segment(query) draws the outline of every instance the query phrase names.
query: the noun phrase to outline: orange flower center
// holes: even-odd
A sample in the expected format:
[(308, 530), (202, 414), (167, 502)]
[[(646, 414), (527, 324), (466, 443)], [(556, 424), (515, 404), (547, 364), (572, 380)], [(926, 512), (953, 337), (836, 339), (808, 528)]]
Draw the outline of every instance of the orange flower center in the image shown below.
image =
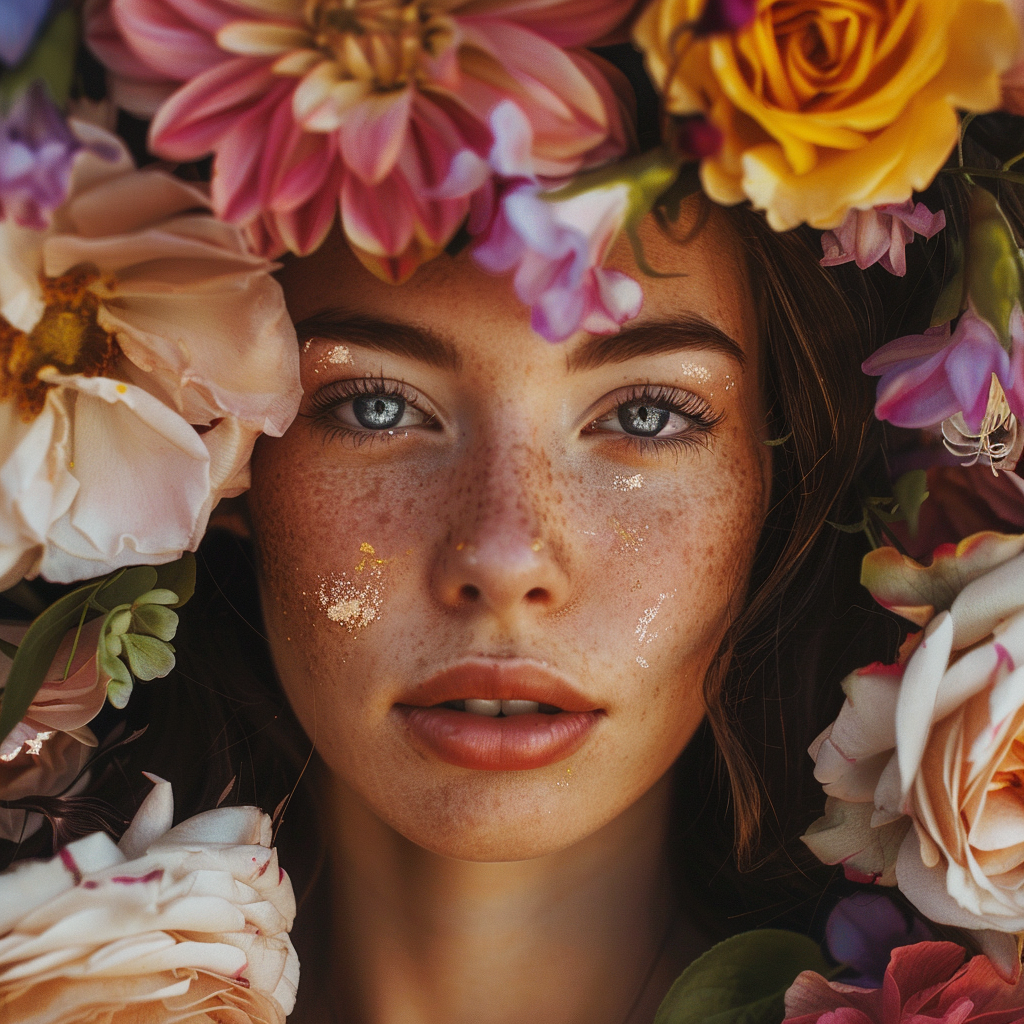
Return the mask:
[(307, 0), (305, 15), (317, 47), (339, 67), (340, 77), (370, 82), (375, 89), (385, 91), (402, 88), (410, 82), (422, 78), (423, 56), (435, 57), (450, 45), (454, 36), (453, 21), (438, 9), (438, 3), (427, 0)]
[(100, 276), (97, 270), (86, 267), (75, 267), (57, 278), (39, 277), (46, 309), (31, 331), (20, 331), (0, 315), (0, 400), (15, 402), (23, 420), (28, 423), (41, 412), (51, 384), (39, 379), (39, 372), (45, 368), (55, 368), (63, 373), (75, 373), (91, 376), (104, 375), (112, 366), (119, 351), (115, 339), (98, 324), (99, 297), (89, 288)]

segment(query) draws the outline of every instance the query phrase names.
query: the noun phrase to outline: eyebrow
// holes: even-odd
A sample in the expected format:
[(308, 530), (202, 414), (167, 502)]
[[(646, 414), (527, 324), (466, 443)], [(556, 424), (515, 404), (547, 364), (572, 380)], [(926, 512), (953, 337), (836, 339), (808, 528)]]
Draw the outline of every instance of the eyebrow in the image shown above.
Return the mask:
[(746, 355), (739, 344), (712, 322), (695, 313), (684, 313), (626, 327), (615, 334), (594, 336), (567, 354), (567, 368), (571, 371), (590, 370), (604, 365), (624, 362), (642, 356), (650, 356), (690, 349), (706, 349), (719, 352), (731, 358), (742, 367), (746, 364)]
[(427, 365), (456, 372), (461, 369), (462, 361), (457, 349), (449, 339), (427, 328), (376, 317), (349, 314), (339, 310), (327, 310), (315, 314), (296, 323), (295, 328), (301, 345), (314, 337), (349, 343), (361, 347), (416, 360)]

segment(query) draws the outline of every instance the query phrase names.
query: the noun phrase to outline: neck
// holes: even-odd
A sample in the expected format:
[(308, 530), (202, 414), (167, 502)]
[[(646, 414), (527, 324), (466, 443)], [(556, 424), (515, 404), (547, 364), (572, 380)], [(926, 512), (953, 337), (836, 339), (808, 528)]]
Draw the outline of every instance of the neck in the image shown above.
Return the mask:
[(649, 1020), (676, 973), (706, 945), (699, 933), (678, 917), (664, 851), (670, 796), (667, 777), (611, 823), (572, 847), (534, 859), (512, 862), (461, 861), (434, 854), (404, 839), (372, 813), (347, 789), (333, 786), (328, 826), (332, 926), (331, 985), (318, 987), (332, 1003), (333, 1019), (349, 1024), (507, 1024), (528, 1020), (533, 1024), (633, 1024)]

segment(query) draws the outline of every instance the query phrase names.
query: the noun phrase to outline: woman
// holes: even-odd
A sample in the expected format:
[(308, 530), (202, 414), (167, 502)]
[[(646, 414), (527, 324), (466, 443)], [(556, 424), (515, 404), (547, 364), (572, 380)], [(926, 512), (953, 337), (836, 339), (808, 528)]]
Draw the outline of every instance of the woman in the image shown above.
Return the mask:
[[(215, 151), (213, 204), (224, 266), (209, 302), (227, 334), (232, 308), (223, 295), (267, 271), (249, 245), (287, 258), (277, 274), (297, 336), (303, 394), (295, 420), (282, 414), (291, 356), (280, 349), (277, 391), (265, 358), (259, 387), (229, 389), (155, 345), (160, 298), (145, 318), (122, 312), (134, 282), (159, 278), (145, 298), (174, 294), (190, 271), (170, 255), (79, 281), (57, 277), (45, 311), (88, 319), (88, 330), (110, 332), (99, 375), (146, 391), (185, 417), (188, 441), (206, 470), (181, 548), (193, 546), (216, 499), (242, 489), (248, 448), (224, 456), (217, 437), (263, 431), (251, 458), (251, 492), (200, 551), (201, 586), (183, 611), (174, 681), (135, 691), (123, 719), (147, 729), (124, 747), (102, 717), (93, 725), (118, 770), (74, 772), (58, 796), (6, 803), (27, 834), (27, 813), (101, 812), (100, 797), (127, 809), (144, 793), (136, 769), (154, 772), (174, 785), (177, 815), (249, 801), (277, 809), (275, 841), (295, 879), (301, 909), (294, 935), (304, 963), (295, 1021), (650, 1021), (676, 977), (726, 935), (769, 923), (820, 936), (833, 880), (795, 842), (822, 802), (805, 752), (842, 701), (837, 683), (866, 661), (891, 669), (903, 633), (855, 584), (860, 520), (871, 538), (912, 516), (906, 497), (891, 498), (861, 364), (883, 341), (926, 330), (942, 282), (929, 263), (946, 240), (911, 254), (905, 281), (863, 276), (837, 219), (833, 250), (809, 230), (775, 233), (792, 212), (783, 182), (767, 214), (685, 195), (687, 158), (702, 158), (705, 190), (734, 204), (735, 139), (716, 99), (704, 113), (675, 79), (709, 38), (750, 28), (727, 4), (689, 22), (655, 3), (635, 31), (666, 104), (675, 115), (663, 146), (616, 166), (630, 133), (615, 94), (617, 77), (572, 50), (573, 102), (558, 107), (538, 84), (484, 105), (497, 72), (522, 73), (523, 52), (488, 47), (491, 14), (427, 14), (394, 25), (378, 10), (308, 3), (287, 25), (217, 20), (245, 3), (91, 4), (90, 45), (114, 70), (120, 103), (143, 107), (187, 81), (161, 109), (150, 145), (176, 161)], [(123, 708), (134, 682), (169, 672), (167, 616), (189, 590), (179, 577), (103, 583), (80, 613), (101, 610), (95, 668)], [(98, 880), (66, 846), (52, 864), (74, 897), (125, 881), (162, 885), (168, 789), (158, 783)], [(251, 936), (269, 932), (246, 917), (247, 961), (199, 968), (194, 988), (222, 982), (239, 1009), (246, 997), (283, 1018), (292, 968), (262, 970)], [(552, 60), (546, 46), (597, 40), (624, 15), (613, 3), (570, 31), (563, 12), (508, 14), (516, 33)], [(52, 540), (26, 542), (11, 559), (56, 580), (81, 578), (57, 513)], [(15, 979), (30, 975), (33, 912), (0, 921)], [(14, 756), (35, 767), (46, 711), (29, 695)], [(161, 214), (189, 219), (208, 200), (162, 178)], [(578, 207), (591, 219), (556, 273), (536, 235), (573, 236)], [(977, 442), (993, 465), (1012, 416), (971, 435), (971, 423), (958, 420), (962, 446)], [(54, 224), (96, 238), (98, 202), (62, 206)], [(187, 223), (145, 220), (166, 239), (213, 237), (205, 214)], [(442, 90), (422, 84), (439, 69), (448, 39), (469, 39)], [(38, 404), (50, 401), (50, 367), (33, 365), (25, 395)], [(136, 996), (182, 1013), (187, 983)], [(12, 351), (32, 351), (46, 332), (9, 321)], [(540, 193), (550, 180), (596, 165), (595, 176), (562, 192)], [(193, 945), (194, 927), (159, 922), (145, 932)], [(221, 849), (264, 849), (271, 843), (265, 825)], [(166, 61), (163, 30), (181, 31), (185, 65)], [(269, 861), (255, 852), (244, 884), (261, 892)], [(175, 843), (202, 844), (202, 817), (185, 821)], [(958, 96), (966, 108), (994, 104), (969, 82)], [(374, 146), (349, 133), (361, 102)], [(985, 89), (996, 85), (1004, 61), (993, 44)], [(236, 132), (222, 104), (251, 102)], [(456, 232), (463, 225), (484, 240), (461, 250)], [(12, 679), (32, 646), (18, 635)], [(76, 664), (78, 637), (52, 663)], [(28, 1006), (23, 982), (0, 995)], [(271, 122), (266, 151), (249, 137)], [(341, 181), (341, 224), (328, 234)], [(891, 262), (905, 259), (901, 245), (885, 249)]]

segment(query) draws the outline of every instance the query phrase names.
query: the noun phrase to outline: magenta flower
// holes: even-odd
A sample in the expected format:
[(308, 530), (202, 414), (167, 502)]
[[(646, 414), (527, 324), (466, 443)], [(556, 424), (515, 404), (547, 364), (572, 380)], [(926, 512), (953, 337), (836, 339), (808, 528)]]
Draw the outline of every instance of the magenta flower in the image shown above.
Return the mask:
[(346, 237), (371, 269), (388, 279), (400, 281), (449, 241), (469, 213), (471, 193), (453, 190), (453, 171), (469, 157), (485, 158), (492, 142), (487, 117), (502, 100), (513, 99), (532, 125), (534, 172), (559, 177), (622, 152), (628, 142), (618, 99), (603, 63), (579, 48), (612, 30), (629, 12), (633, 0), (495, 0), (485, 3), (463, 0), (442, 4), (371, 0), (91, 0), (86, 9), (88, 43), (113, 72), (114, 97), (130, 110), (156, 114), (150, 133), (151, 149), (170, 160), (190, 160), (214, 153), (212, 196), (218, 216), (251, 227), (263, 251), (309, 253), (322, 242), (339, 208)]
[(692, 30), (695, 36), (700, 37), (725, 32), (732, 32), (745, 26), (754, 19), (756, 11), (756, 0), (708, 0), (701, 14), (694, 24)]
[[(48, 225), (50, 214), (64, 202), (68, 192), (74, 158), (84, 145), (72, 132), (40, 82), (35, 82), (19, 98), (6, 116), (0, 118), (0, 221), (9, 218), (22, 227), (43, 231)], [(113, 160), (117, 155), (113, 147), (91, 147), (100, 155)]]
[(1007, 353), (990, 325), (970, 308), (960, 318), (950, 337), (949, 326), (931, 329), (924, 334), (899, 338), (882, 347), (863, 363), (863, 372), (880, 377), (875, 412), (877, 417), (901, 427), (916, 428), (932, 426), (960, 412), (971, 431), (979, 430), (988, 404), (992, 374), (996, 376), (1004, 391), (1011, 412), (1020, 420), (1024, 415), (1024, 317), (1018, 304), (1010, 318), (1012, 354)]
[(915, 233), (929, 239), (945, 227), (945, 215), (943, 211), (933, 213), (922, 203), (915, 204), (909, 199), (902, 203), (881, 205), (870, 210), (850, 210), (840, 226), (833, 230), (824, 232), (821, 238), (824, 256), (820, 264), (829, 267), (855, 261), (861, 270), (878, 263), (895, 276), (906, 276), (905, 246), (913, 241)]
[(1024, 1019), (1024, 975), (1015, 984), (1002, 979), (986, 956), (978, 955), (965, 963), (965, 950), (952, 942), (920, 942), (894, 949), (881, 987), (869, 989), (831, 981), (812, 971), (802, 972), (785, 995), (786, 1024), (958, 1024), (1017, 1024)]
[(602, 266), (610, 246), (624, 225), (632, 204), (629, 182), (616, 182), (559, 200), (547, 198), (538, 182), (527, 175), (525, 166), (530, 150), (530, 125), (515, 105), (507, 102), (496, 110), (491, 122), (496, 141), (490, 159), (495, 171), (513, 182), (502, 197), (485, 237), (472, 252), (477, 263), (491, 273), (500, 274), (514, 271), (514, 287), (519, 298), (532, 308), (531, 324), (534, 330), (551, 342), (563, 341), (580, 328), (595, 333), (611, 333), (639, 312), (643, 297), (641, 286), (628, 275)]

